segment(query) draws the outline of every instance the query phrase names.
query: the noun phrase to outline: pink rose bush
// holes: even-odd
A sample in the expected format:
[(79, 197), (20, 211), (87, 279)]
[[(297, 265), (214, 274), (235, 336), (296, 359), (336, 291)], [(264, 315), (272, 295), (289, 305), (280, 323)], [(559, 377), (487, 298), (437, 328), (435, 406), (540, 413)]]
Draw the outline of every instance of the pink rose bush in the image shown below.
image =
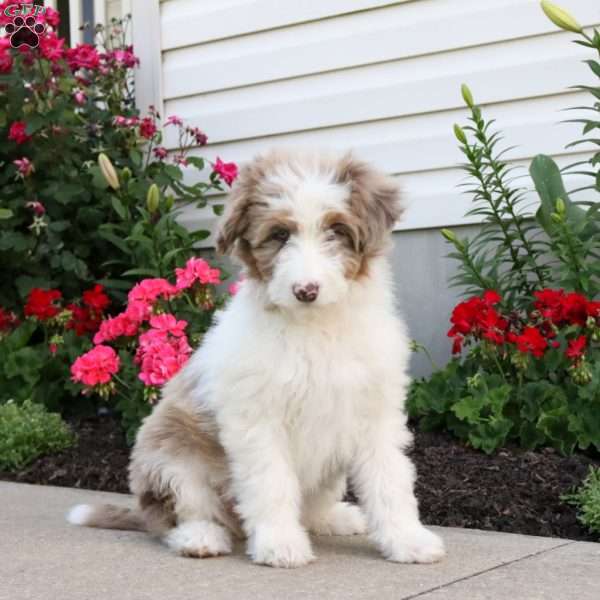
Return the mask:
[(175, 283), (163, 278), (151, 278), (140, 281), (129, 292), (125, 309), (117, 315), (103, 318), (93, 338), (94, 348), (76, 359), (71, 368), (72, 381), (82, 386), (86, 394), (96, 393), (105, 399), (116, 397), (118, 401), (117, 407), (126, 415), (130, 415), (129, 424), (131, 431), (137, 427), (139, 420), (159, 398), (160, 388), (181, 370), (211, 324), (214, 312), (225, 303), (227, 295), (220, 295), (215, 287), (223, 283), (222, 272), (201, 258), (193, 257), (182, 267), (174, 270)]

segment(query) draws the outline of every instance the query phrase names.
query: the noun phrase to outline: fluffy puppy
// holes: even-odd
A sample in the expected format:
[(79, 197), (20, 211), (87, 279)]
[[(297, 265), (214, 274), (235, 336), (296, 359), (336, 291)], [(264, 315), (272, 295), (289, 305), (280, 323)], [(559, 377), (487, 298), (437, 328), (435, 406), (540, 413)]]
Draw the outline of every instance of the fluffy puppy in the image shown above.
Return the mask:
[[(247, 281), (221, 314), (185, 368), (164, 388), (162, 399), (140, 429), (130, 463), (130, 486), (139, 503), (136, 509), (86, 505), (75, 507), (68, 518), (72, 523), (94, 527), (146, 530), (162, 537), (168, 546), (183, 556), (206, 557), (231, 553), (233, 537), (247, 537), (247, 551), (254, 562), (279, 567), (297, 567), (315, 560), (308, 532), (329, 535), (369, 534), (384, 556), (391, 561), (429, 563), (444, 557), (443, 541), (421, 525), (413, 487), (416, 471), (404, 452), (411, 440), (403, 407), (407, 384), (408, 343), (404, 325), (395, 313), (387, 253), (392, 227), (402, 213), (395, 182), (351, 156), (334, 157), (313, 153), (275, 151), (259, 157), (243, 168), (232, 191), (218, 237), (218, 251), (237, 257), (244, 265)], [(342, 502), (348, 477), (361, 507)]]

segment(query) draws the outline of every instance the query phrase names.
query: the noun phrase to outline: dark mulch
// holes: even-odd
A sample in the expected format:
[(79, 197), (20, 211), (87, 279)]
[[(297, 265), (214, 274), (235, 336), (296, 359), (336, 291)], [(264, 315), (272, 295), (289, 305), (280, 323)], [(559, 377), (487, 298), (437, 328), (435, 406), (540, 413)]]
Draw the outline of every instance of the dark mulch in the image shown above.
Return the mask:
[[(559, 497), (581, 482), (591, 464), (600, 465), (600, 459), (579, 454), (565, 458), (552, 450), (531, 452), (509, 447), (490, 457), (470, 448), (448, 435), (441, 433), (416, 433), (412, 455), (418, 470), (417, 489), (423, 520), (430, 524), (569, 538), (583, 540), (600, 541), (600, 536), (588, 534), (577, 521), (574, 508), (560, 502)], [(71, 423), (78, 435), (78, 445), (57, 455), (40, 458), (18, 474), (0, 472), (0, 479), (21, 482), (119, 492), (127, 492), (127, 468), (129, 450), (117, 421), (112, 417), (106, 416)]]
[(75, 446), (58, 454), (42, 457), (18, 473), (8, 473), (0, 470), (0, 479), (24, 483), (38, 484), (128, 493), (127, 470), (130, 450), (117, 420), (110, 416), (103, 416), (69, 423), (77, 435), (77, 442)]

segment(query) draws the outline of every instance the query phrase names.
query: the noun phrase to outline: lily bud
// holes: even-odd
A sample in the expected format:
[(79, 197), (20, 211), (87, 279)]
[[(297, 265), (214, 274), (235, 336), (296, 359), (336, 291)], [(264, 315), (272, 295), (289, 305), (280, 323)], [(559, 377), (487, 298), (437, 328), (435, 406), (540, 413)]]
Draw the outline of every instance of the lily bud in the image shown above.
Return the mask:
[(126, 167), (122, 170), (121, 175), (123, 180), (126, 184), (131, 178), (132, 174), (131, 170), (127, 167)]
[(173, 195), (168, 195), (165, 201), (165, 206), (167, 210), (168, 211), (169, 211), (173, 208), (175, 201), (175, 199)]
[(467, 105), (471, 108), (475, 105), (474, 100), (471, 92), (469, 88), (466, 84), (462, 84), (461, 87), (461, 92), (463, 99)]
[(556, 213), (557, 213), (562, 216), (566, 213), (566, 206), (564, 201), (561, 197), (556, 200)]
[(157, 184), (152, 184), (149, 189), (147, 195), (146, 203), (148, 211), (152, 214), (158, 210), (160, 199), (160, 191)]
[(454, 232), (448, 229), (442, 229), (441, 232), (444, 238), (448, 241), (455, 244), (458, 242), (458, 239)]
[(458, 124), (454, 124), (454, 132), (455, 136), (459, 142), (465, 144), (467, 143), (467, 139), (465, 134), (463, 130)]
[(541, 5), (542, 9), (546, 15), (555, 25), (564, 30), (576, 33), (582, 33), (583, 30), (581, 25), (566, 11), (558, 6), (547, 0), (542, 0)]
[(554, 212), (550, 215), (552, 220), (555, 224), (559, 224), (563, 222), (563, 215)]
[(107, 155), (101, 152), (98, 157), (98, 163), (101, 171), (107, 183), (112, 189), (116, 191), (120, 188), (120, 184), (118, 176), (116, 171), (113, 165)]

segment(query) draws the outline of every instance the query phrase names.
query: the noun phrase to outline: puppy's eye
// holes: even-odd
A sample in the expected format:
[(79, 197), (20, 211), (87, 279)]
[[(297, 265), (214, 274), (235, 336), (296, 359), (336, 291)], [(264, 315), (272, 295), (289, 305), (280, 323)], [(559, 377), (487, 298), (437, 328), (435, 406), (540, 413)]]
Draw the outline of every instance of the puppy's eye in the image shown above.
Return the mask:
[(270, 240), (276, 241), (282, 244), (284, 244), (288, 241), (290, 237), (290, 233), (287, 229), (281, 228), (275, 228), (271, 233), (269, 237), (269, 241)]
[(331, 238), (337, 238), (348, 237), (349, 233), (348, 229), (346, 225), (342, 223), (335, 223), (329, 227), (328, 232)]

